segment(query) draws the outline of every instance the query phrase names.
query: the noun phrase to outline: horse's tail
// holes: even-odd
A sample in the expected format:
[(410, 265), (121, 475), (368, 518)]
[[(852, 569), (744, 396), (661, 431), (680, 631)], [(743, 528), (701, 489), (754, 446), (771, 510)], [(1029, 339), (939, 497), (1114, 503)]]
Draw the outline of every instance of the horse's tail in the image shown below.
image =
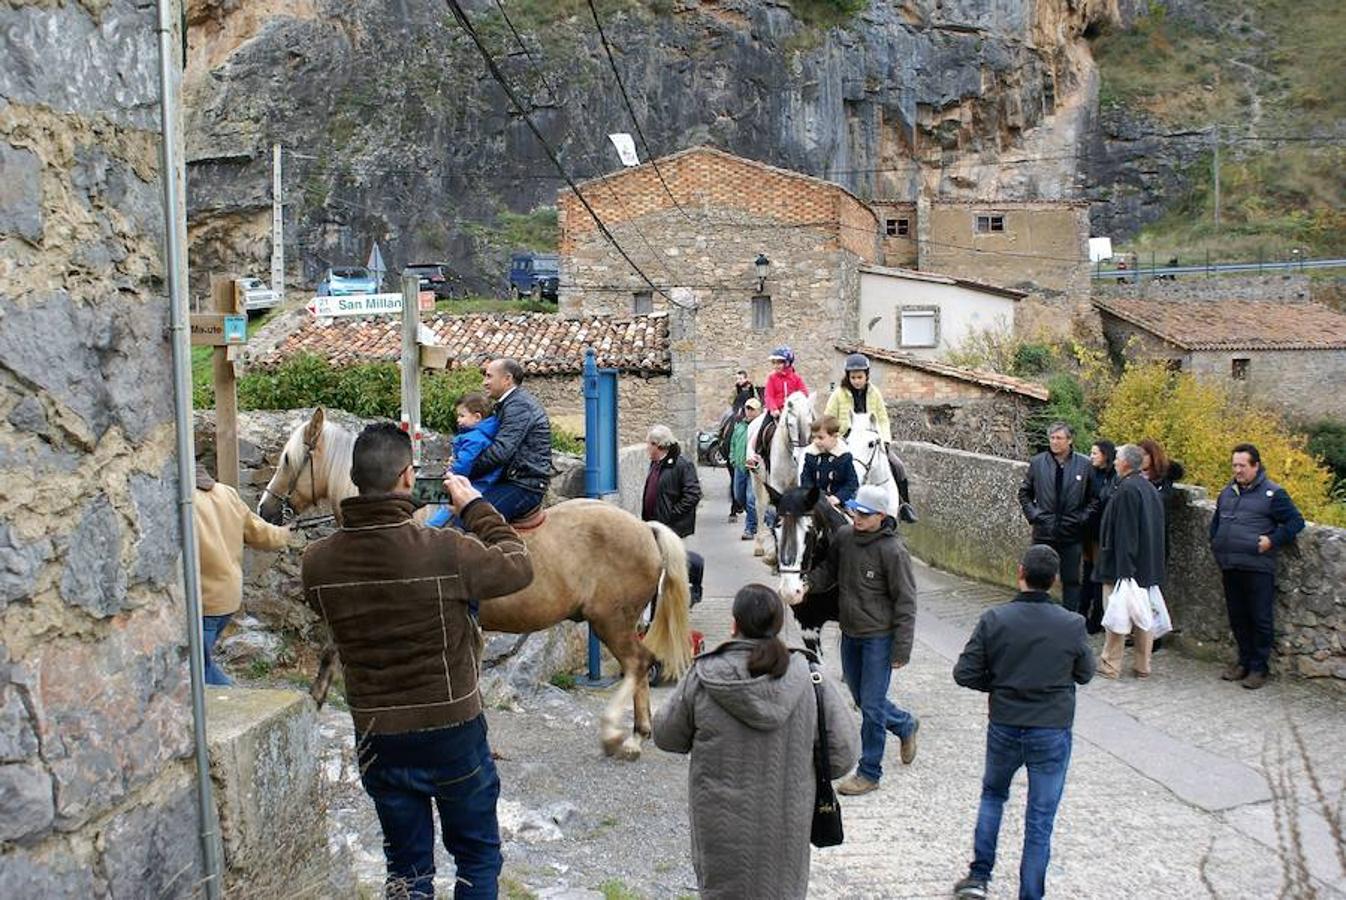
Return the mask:
[(672, 680), (679, 678), (689, 667), (692, 659), (689, 616), (690, 600), (686, 551), (681, 538), (667, 526), (657, 522), (649, 522), (660, 553), (663, 569), (659, 595), (653, 620), (644, 638), (644, 646), (662, 662), (664, 673)]

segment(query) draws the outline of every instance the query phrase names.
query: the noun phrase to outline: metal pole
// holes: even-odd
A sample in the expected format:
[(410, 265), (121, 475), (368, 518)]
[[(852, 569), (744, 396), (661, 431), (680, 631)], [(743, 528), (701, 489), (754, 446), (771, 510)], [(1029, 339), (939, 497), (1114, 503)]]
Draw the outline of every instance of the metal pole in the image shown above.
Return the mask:
[[(585, 493), (588, 498), (599, 499), (599, 448), (601, 438), (599, 434), (599, 398), (598, 375), (595, 352), (591, 346), (585, 350), (582, 374), (582, 387), (585, 410)], [(600, 646), (590, 623), (588, 629), (587, 660), (587, 673), (590, 683), (597, 683), (601, 677), (601, 665)]]
[(1221, 217), (1220, 165), (1220, 148), (1219, 129), (1216, 125), (1213, 131), (1214, 141), (1214, 146), (1212, 162), (1214, 221), (1215, 230), (1220, 229)]
[(282, 152), (280, 143), (275, 143), (273, 147), (273, 176), (272, 191), (273, 233), (272, 238), (273, 242), (271, 264), (271, 288), (283, 305), (285, 288), (284, 279), (283, 222), (282, 177)]
[(177, 76), (180, 71), (174, 46), (173, 0), (157, 0), (160, 67), (161, 175), (165, 221), (165, 265), (170, 302), (179, 515), (186, 614), (198, 819), (204, 866), (203, 881), (208, 900), (221, 898), (221, 876), (218, 829), (209, 770), (204, 689), (204, 663), (198, 556), (194, 524), (195, 459), (191, 415), (192, 396), (189, 315), (185, 288), (184, 217), (180, 194), (178, 141)]
[(411, 435), (413, 444), (413, 464), (418, 470), (421, 464), (421, 397), (420, 384), (419, 329), (420, 321), (418, 304), (419, 280), (416, 275), (404, 273), (402, 277), (402, 295), (403, 301), (402, 322), (401, 373), (401, 415), (402, 427)]

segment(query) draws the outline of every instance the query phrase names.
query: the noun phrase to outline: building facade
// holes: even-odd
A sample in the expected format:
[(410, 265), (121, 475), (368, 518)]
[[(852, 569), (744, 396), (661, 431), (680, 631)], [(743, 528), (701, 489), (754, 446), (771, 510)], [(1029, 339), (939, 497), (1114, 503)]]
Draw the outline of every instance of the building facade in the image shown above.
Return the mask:
[(1047, 299), (1057, 296), (1084, 297), (1090, 290), (1088, 203), (1078, 201), (1011, 201), (959, 202), (935, 200), (929, 204), (929, 223), (922, 223), (918, 269), (1024, 290)]
[(958, 346), (973, 333), (986, 330), (1009, 331), (1014, 329), (1017, 304), (1026, 296), (1021, 292), (935, 274), (873, 266), (861, 266), (859, 323), (866, 343), (881, 348), (899, 351), (926, 358), (935, 358)]
[(914, 268), (919, 264), (917, 204), (909, 201), (875, 199), (869, 203), (879, 221), (883, 267)]

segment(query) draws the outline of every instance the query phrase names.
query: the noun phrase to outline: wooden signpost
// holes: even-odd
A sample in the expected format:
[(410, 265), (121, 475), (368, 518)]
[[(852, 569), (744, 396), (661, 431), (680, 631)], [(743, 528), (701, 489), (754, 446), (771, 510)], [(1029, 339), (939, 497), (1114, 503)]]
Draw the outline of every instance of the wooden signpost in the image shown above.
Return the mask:
[(193, 314), (190, 321), (191, 343), (195, 346), (213, 346), (212, 361), (216, 419), (216, 480), (237, 488), (239, 481), (239, 459), (236, 374), (235, 363), (247, 338), (247, 318), (244, 308), (241, 288), (233, 277), (212, 277), (211, 286), (212, 302), (215, 312)]

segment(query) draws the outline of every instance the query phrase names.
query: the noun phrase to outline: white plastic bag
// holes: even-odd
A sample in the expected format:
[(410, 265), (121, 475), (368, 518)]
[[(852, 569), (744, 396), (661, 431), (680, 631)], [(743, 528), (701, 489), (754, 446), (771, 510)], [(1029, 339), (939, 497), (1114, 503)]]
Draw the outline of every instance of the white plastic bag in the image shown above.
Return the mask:
[(1125, 579), (1116, 583), (1112, 593), (1108, 599), (1102, 623), (1108, 631), (1122, 635), (1130, 634), (1133, 627), (1148, 631), (1153, 625), (1153, 612), (1148, 591), (1140, 587), (1134, 579)]
[(1150, 605), (1152, 612), (1152, 625), (1151, 630), (1153, 638), (1157, 639), (1171, 632), (1172, 628), (1171, 618), (1160, 588), (1156, 585), (1149, 588), (1148, 593)]

